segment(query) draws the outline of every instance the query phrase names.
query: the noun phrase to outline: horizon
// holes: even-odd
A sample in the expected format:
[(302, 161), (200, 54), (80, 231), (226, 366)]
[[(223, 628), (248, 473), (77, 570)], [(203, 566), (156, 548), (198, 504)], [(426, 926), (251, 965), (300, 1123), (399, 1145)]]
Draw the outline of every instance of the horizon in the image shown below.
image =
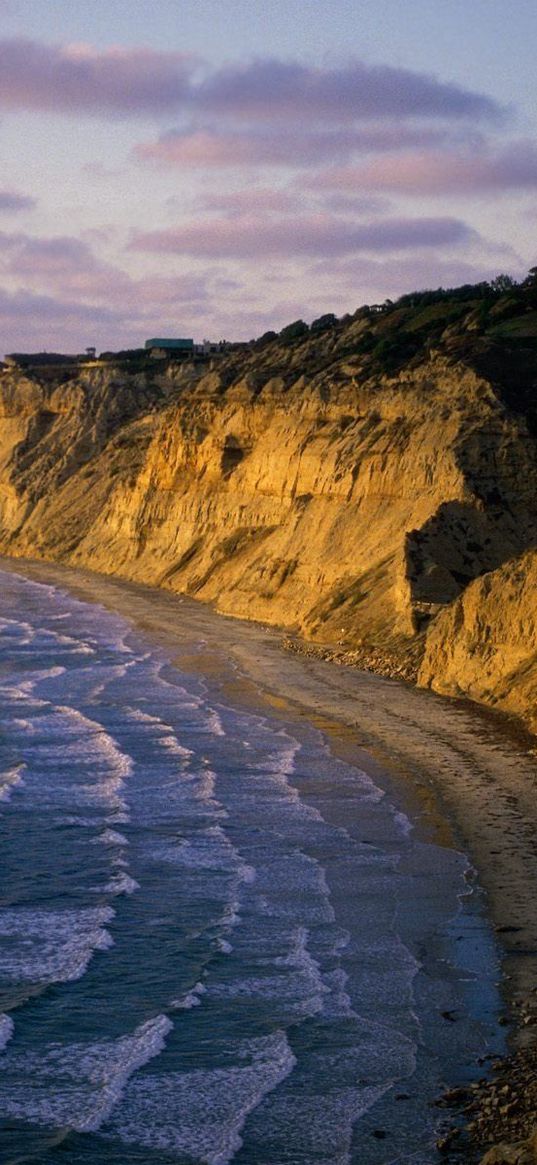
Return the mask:
[(520, 281), (536, 260), (537, 123), (532, 32), (537, 33), (537, 10), (526, 0), (520, 0), (515, 22), (497, 0), (477, 0), (470, 13), (456, 0), (446, 9), (436, 0), (417, 0), (409, 14), (394, 0), (335, 0), (327, 13), (314, 4), (225, 0), (216, 10), (211, 0), (163, 1), (154, 15), (147, 0), (118, 0), (111, 11), (101, 0), (82, 10), (62, 0), (0, 0), (0, 109), (4, 164), (0, 185), (1, 347), (4, 353), (138, 347), (150, 335), (202, 335), (239, 341), (329, 312), (339, 315), (420, 289), (489, 281), (502, 271)]
[[(196, 350), (206, 344), (224, 344), (226, 349), (242, 345), (246, 347), (255, 344), (266, 337), (276, 340), (289, 328), (296, 324), (305, 325), (308, 335), (315, 334), (314, 326), (326, 317), (332, 316), (334, 327), (348, 324), (361, 313), (370, 312), (373, 320), (398, 308), (402, 302), (413, 297), (438, 296), (448, 299), (463, 290), (482, 289), (488, 281), (482, 281), (475, 284), (463, 284), (456, 287), (417, 288), (407, 289), (395, 301), (388, 298), (382, 303), (360, 304), (351, 312), (345, 312), (340, 317), (331, 312), (324, 313), (321, 317), (288, 321), (279, 331), (269, 329), (258, 335), (250, 336), (248, 340), (240, 340), (230, 337), (217, 339), (208, 337), (203, 338), (189, 337)], [(70, 352), (59, 351), (42, 348), (31, 352), (27, 349), (3, 353), (5, 359), (13, 357), (58, 356), (64, 359), (80, 360), (87, 353), (89, 359), (100, 360), (103, 356), (118, 355), (128, 352), (139, 353), (146, 351), (150, 342), (150, 337), (144, 342), (126, 349), (110, 347), (106, 349), (95, 349), (95, 356), (89, 355), (94, 346), (88, 346), (84, 351)], [(499, 272), (489, 284), (487, 293), (492, 298), (504, 298), (517, 289), (523, 289), (535, 281), (537, 268), (532, 267), (523, 280), (515, 281), (509, 276)], [(494, 283), (507, 278), (512, 286), (494, 287)], [(414, 305), (405, 303), (405, 308), (413, 308), (418, 312), (423, 309), (423, 303)], [(476, 302), (468, 294), (468, 302)], [(320, 336), (325, 331), (324, 327), (318, 334)]]

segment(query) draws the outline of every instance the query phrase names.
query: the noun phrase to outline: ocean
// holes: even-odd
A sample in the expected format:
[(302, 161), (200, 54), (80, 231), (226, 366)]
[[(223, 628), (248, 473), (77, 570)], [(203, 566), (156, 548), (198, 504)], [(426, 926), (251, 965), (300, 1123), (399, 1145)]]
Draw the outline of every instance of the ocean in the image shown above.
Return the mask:
[(225, 704), (209, 679), (178, 671), (165, 654), (125, 619), (53, 587), (0, 571), (0, 1161), (6, 1165), (229, 1165), (431, 1165), (441, 1112), (433, 1103), (445, 1087), (482, 1074), (476, 1060), (501, 1049), (497, 953), (471, 866), (463, 853), (430, 842), (368, 772), (335, 756), (319, 729)]

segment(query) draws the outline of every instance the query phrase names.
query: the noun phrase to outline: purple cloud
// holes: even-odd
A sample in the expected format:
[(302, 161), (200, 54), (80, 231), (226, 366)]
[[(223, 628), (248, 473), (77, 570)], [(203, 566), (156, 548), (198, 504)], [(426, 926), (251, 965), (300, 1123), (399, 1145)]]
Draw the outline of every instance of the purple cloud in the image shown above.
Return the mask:
[(192, 58), (182, 53), (156, 51), (149, 49), (129, 49), (115, 48), (100, 50), (87, 46), (60, 46), (43, 44), (29, 39), (0, 40), (0, 105), (9, 108), (95, 114), (110, 112), (121, 115), (152, 114), (175, 109), (188, 98), (190, 77), (194, 63)]
[(51, 290), (78, 303), (95, 299), (100, 302), (104, 295), (116, 299), (127, 296), (131, 287), (130, 277), (119, 269), (97, 258), (88, 244), (73, 236), (58, 236), (50, 238), (41, 238), (21, 233), (8, 234), (4, 233), (0, 235), (0, 262), (4, 274), (34, 290)]
[(52, 45), (21, 38), (0, 40), (0, 102), (4, 107), (94, 114), (111, 113), (125, 115), (168, 112), (181, 109), (273, 124), (292, 117), (312, 123), (342, 124), (365, 119), (445, 118), (451, 119), (499, 119), (503, 111), (492, 98), (426, 74), (390, 66), (372, 66), (356, 59), (338, 68), (309, 67), (298, 62), (263, 59), (206, 73), (200, 81), (193, 76), (198, 63), (190, 54), (144, 48), (112, 48), (99, 50), (87, 45)]
[(138, 144), (134, 150), (135, 157), (140, 161), (185, 168), (232, 168), (264, 165), (273, 166), (313, 166), (323, 161), (344, 160), (357, 153), (364, 154), (415, 148), (426, 148), (441, 144), (449, 136), (445, 129), (428, 127), (384, 126), (349, 128), (334, 127), (321, 131), (311, 130), (305, 122), (295, 128), (250, 126), (239, 130), (221, 129), (210, 127), (167, 131), (157, 141)]
[(118, 318), (118, 312), (102, 305), (85, 305), (62, 301), (52, 296), (37, 294), (24, 289), (11, 293), (0, 290), (0, 319), (12, 321), (16, 323), (22, 318), (28, 318), (33, 321), (53, 319), (70, 319), (74, 318), (98, 323), (109, 322)]
[[(442, 286), (446, 288), (493, 279), (498, 273), (498, 265), (489, 260), (480, 262), (470, 262), (463, 254), (459, 257), (446, 257), (436, 254), (399, 256), (397, 261), (381, 257), (345, 257), (336, 261), (323, 259), (312, 265), (309, 272), (310, 279), (315, 281), (336, 280), (339, 293), (343, 292), (345, 302), (357, 306), (361, 300), (356, 295), (371, 302), (373, 297), (381, 301), (388, 296), (394, 298), (413, 289), (435, 288)], [(525, 269), (513, 271), (516, 277), (525, 273)]]
[(317, 175), (309, 184), (312, 190), (357, 191), (368, 189), (405, 194), (452, 195), (532, 189), (537, 188), (537, 144), (529, 139), (512, 143), (495, 153), (479, 151), (472, 154), (449, 151), (443, 153), (421, 152), (402, 157), (390, 156), (375, 159), (365, 165), (334, 168)]
[(260, 59), (243, 66), (228, 67), (210, 76), (198, 86), (196, 104), (219, 114), (258, 120), (275, 120), (292, 116), (305, 117), (309, 120), (327, 120), (337, 123), (356, 119), (422, 117), (471, 118), (498, 118), (501, 109), (493, 99), (451, 83), (440, 82), (436, 77), (402, 68), (380, 65), (374, 67), (356, 59), (343, 67), (331, 69), (315, 68), (294, 62), (284, 62), (273, 59)]
[(54, 292), (59, 298), (70, 302), (74, 308), (93, 302), (113, 302), (115, 312), (119, 302), (123, 313), (128, 312), (135, 318), (143, 319), (144, 314), (172, 307), (180, 303), (201, 305), (208, 299), (208, 272), (188, 273), (175, 276), (149, 275), (136, 279), (123, 270), (98, 258), (87, 242), (72, 236), (41, 238), (21, 233), (0, 233), (0, 270), (12, 280), (24, 284), (25, 292), (32, 295), (40, 291)]
[(0, 191), (0, 212), (18, 212), (34, 208), (36, 205), (36, 200), (30, 196), (5, 189)]
[(291, 259), (302, 256), (325, 256), (349, 254), (355, 252), (384, 252), (445, 245), (456, 245), (475, 237), (475, 233), (460, 220), (448, 217), (394, 218), (358, 224), (324, 215), (269, 219), (257, 217), (221, 218), (205, 221), (192, 221), (179, 228), (144, 233), (136, 235), (130, 245), (133, 250), (169, 254), (180, 254), (213, 259), (255, 259), (272, 255)]

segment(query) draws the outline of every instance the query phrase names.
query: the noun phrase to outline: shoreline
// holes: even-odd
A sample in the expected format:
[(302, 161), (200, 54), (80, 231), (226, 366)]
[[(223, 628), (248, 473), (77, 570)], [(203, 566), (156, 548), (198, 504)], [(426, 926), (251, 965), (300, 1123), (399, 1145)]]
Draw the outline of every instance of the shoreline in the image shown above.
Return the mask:
[[(224, 700), (311, 723), (327, 734), (335, 753), (359, 761), (410, 814), (424, 835), (444, 845), (462, 847), (474, 864), (502, 957), (503, 973), (502, 992), (515, 1060), (506, 1060), (500, 1070), (501, 1087), (521, 1078), (526, 1068), (537, 1080), (537, 911), (537, 804), (537, 763), (523, 734), (505, 730), (501, 719), (463, 701), (455, 701), (395, 680), (285, 650), (282, 631), (218, 614), (193, 599), (81, 569), (19, 558), (0, 560), (0, 569), (64, 588), (85, 601), (99, 603), (121, 615), (167, 652), (172, 663), (209, 679)], [(476, 1110), (471, 1114), (481, 1147), (498, 1140), (519, 1139), (521, 1113), (517, 1104), (498, 1121), (498, 1106), (492, 1103), (495, 1085), (490, 1081), (471, 1098)], [(527, 1137), (537, 1119), (533, 1122), (528, 1114), (523, 1132)]]

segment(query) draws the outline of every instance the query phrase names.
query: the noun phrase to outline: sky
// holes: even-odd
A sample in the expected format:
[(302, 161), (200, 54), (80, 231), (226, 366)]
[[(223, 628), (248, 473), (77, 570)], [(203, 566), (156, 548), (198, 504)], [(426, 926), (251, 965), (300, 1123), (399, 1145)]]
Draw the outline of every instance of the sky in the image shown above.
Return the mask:
[(151, 336), (246, 340), (299, 318), (309, 321), (326, 312), (345, 313), (413, 290), (490, 279), (502, 271), (520, 279), (537, 261), (537, 3), (527, 0), (339, 0), (47, 0), (0, 0), (0, 352), (105, 350), (140, 346)]

